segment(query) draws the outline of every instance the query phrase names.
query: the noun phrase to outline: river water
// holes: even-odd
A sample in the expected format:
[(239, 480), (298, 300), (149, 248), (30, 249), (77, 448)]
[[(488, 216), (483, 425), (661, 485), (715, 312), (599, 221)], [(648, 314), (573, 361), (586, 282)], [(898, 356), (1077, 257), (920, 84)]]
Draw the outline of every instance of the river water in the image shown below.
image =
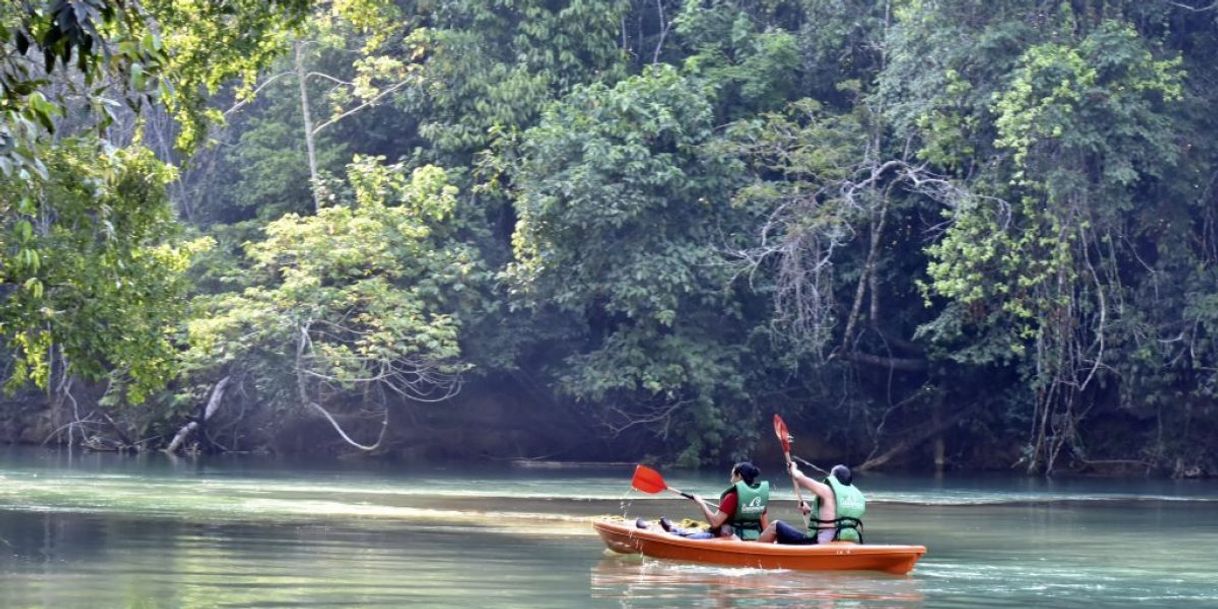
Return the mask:
[[(181, 459), (9, 451), (0, 453), (0, 608), (423, 607), (554, 608), (729, 608), (1150, 607), (1218, 607), (1218, 483), (1156, 480), (1045, 480), (1016, 477), (935, 477), (868, 476), (857, 481), (869, 497), (867, 535), (872, 543), (917, 543), (929, 551), (910, 575), (765, 571), (684, 564), (608, 554), (588, 523), (595, 515), (695, 516), (688, 502), (630, 492), (631, 467), (556, 472), (495, 466), (479, 469), (374, 463), (300, 463), (257, 458)], [(722, 472), (664, 472), (670, 486), (712, 496), (726, 483)], [(790, 491), (777, 492), (772, 515), (798, 520)]]

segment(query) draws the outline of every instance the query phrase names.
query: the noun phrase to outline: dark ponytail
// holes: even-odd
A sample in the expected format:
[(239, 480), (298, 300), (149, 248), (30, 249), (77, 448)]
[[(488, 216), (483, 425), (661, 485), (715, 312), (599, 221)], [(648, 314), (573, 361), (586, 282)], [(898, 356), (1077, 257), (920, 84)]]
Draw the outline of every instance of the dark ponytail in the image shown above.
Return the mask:
[(733, 472), (740, 475), (745, 483), (750, 486), (754, 485), (761, 472), (760, 469), (755, 466), (751, 463), (746, 461), (738, 463), (733, 467)]

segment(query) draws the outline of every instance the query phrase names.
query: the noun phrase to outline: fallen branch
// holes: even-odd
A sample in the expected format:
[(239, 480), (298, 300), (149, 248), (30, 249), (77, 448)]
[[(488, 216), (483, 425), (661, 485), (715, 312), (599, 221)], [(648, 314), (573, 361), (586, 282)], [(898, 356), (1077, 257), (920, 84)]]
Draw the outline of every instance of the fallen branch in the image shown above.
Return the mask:
[(928, 360), (921, 358), (884, 357), (855, 351), (850, 351), (845, 354), (846, 359), (858, 363), (899, 370), (913, 372), (926, 370), (929, 366)]
[(227, 385), (232, 377), (226, 376), (215, 385), (208, 402), (200, 417), (195, 418), (181, 428), (165, 449), (167, 453), (176, 453), (185, 441), (211, 417), (218, 408), (222, 400)]
[(133, 444), (127, 435), (121, 427), (110, 415), (100, 408), (97, 411), (111, 427), (119, 438), (123, 448), (133, 448)]
[(894, 458), (916, 447), (953, 426), (973, 412), (974, 408), (969, 408), (958, 412), (937, 424), (932, 424), (917, 432), (906, 431), (900, 434), (904, 439), (879, 456), (869, 458), (862, 464), (856, 467), (855, 471), (867, 471), (882, 466)]

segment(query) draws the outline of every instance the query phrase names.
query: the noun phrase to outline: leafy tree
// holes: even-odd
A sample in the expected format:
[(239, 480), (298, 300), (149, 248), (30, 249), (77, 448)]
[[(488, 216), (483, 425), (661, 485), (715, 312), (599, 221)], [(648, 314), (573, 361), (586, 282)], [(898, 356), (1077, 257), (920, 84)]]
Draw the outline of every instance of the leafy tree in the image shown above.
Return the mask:
[[(157, 95), (181, 120), (181, 142), (186, 148), (194, 143), (206, 120), (204, 91), (213, 92), (232, 76), (250, 76), (278, 52), (278, 39), (296, 25), (308, 0), (241, 1), (221, 3), (184, 3), (171, 0), (152, 0), (136, 8), (118, 0), (48, 0), (44, 2), (10, 3), (0, 10), (0, 168), (6, 174), (26, 167), (42, 174), (36, 154), (36, 141), (45, 133), (55, 131), (55, 119), (65, 113), (71, 93), (85, 98), (103, 127), (113, 120), (114, 94), (138, 110), (146, 99)], [(80, 74), (83, 84), (65, 76), (72, 69)], [(52, 94), (51, 83), (65, 87)]]
[(520, 167), (512, 179), (518, 186), (517, 210), (520, 220), (513, 240), (517, 259), (507, 271), (518, 296), (537, 307), (552, 306), (575, 315), (588, 330), (555, 372), (563, 392), (604, 409), (600, 414), (616, 430), (645, 423), (662, 436), (675, 435), (687, 443), (680, 459), (691, 463), (739, 452), (751, 434), (727, 422), (750, 419), (750, 411), (737, 411), (746, 401), (746, 329), (722, 324), (723, 315), (740, 322), (739, 303), (730, 287), (732, 272), (719, 253), (739, 225), (742, 216), (721, 195), (734, 178), (731, 166), (702, 153), (702, 145), (713, 137), (713, 113), (705, 88), (663, 65), (611, 87), (599, 84), (581, 87), (546, 112), (539, 126), (525, 133)]
[(189, 328), (191, 348), (184, 363), (194, 377), (205, 380), (243, 372), (275, 402), (305, 404), (323, 414), (351, 445), (371, 451), (381, 440), (367, 447), (349, 437), (326, 407), (344, 404), (345, 395), (373, 396), (384, 404), (393, 398), (427, 402), (444, 400), (460, 390), (460, 375), (465, 369), (457, 340), (463, 318), (472, 315), (477, 303), (477, 283), (486, 279), (476, 251), (452, 239), (456, 192), (438, 167), (424, 167), (407, 174), (401, 166), (386, 166), (376, 159), (360, 157), (347, 172), (353, 196), (346, 204), (321, 209), (315, 216), (287, 215), (265, 226), (266, 238), (246, 246), (253, 277), (247, 288), (198, 298)]
[(676, 19), (676, 34), (689, 49), (689, 56), (684, 63), (691, 73), (701, 76), (717, 89), (718, 113), (726, 118), (736, 118), (778, 108), (790, 99), (801, 80), (798, 41), (794, 33), (787, 29), (772, 26), (782, 13), (798, 11), (786, 2), (744, 3), (727, 0), (718, 0), (709, 3), (693, 2), (685, 3)]
[(47, 179), (29, 183), (0, 180), (5, 221), (0, 239), (0, 282), (5, 313), (0, 320), (0, 338), (13, 350), (6, 386), (11, 390), (29, 382), (45, 387), (55, 378), (55, 366), (64, 384), (73, 374), (89, 380), (109, 379), (112, 395), (137, 403), (163, 387), (175, 372), (173, 338), (177, 321), (183, 315), (187, 285), (183, 274), (192, 254), (207, 249), (210, 240), (181, 241), (164, 189), (175, 173), (142, 148), (113, 149), (98, 157), (95, 141), (67, 140), (39, 155), (47, 170)]
[(424, 25), (413, 37), (415, 44), (429, 54), (421, 74), (423, 90), (407, 102), (408, 110), (425, 116), (419, 132), (431, 141), (437, 151), (467, 155), (485, 149), (500, 135), (530, 126), (546, 103), (578, 84), (622, 77), (624, 55), (618, 44), (622, 19), (630, 4), (625, 1), (552, 3), (539, 0), (511, 0), (500, 4), (465, 0), (418, 6)]
[(112, 0), (7, 3), (0, 11), (0, 187), (7, 191), (0, 205), (0, 253), (0, 285), (9, 294), (0, 324), (16, 355), (7, 386), (13, 388), (28, 380), (44, 387), (51, 379), (50, 361), (59, 357), (64, 366), (88, 378), (101, 378), (110, 367), (131, 401), (140, 401), (172, 375), (167, 334), (184, 288), (179, 279), (188, 249), (179, 251), (169, 240), (174, 225), (163, 189), (174, 173), (140, 147), (117, 150), (98, 137), (73, 137), (48, 142), (45, 136), (56, 131), (57, 121), (83, 96), (101, 128), (111, 122), (115, 96), (138, 110), (146, 100), (157, 97), (180, 115), (185, 144), (202, 121), (202, 90), (232, 76), (257, 69), (267, 57), (274, 34), (291, 28), (302, 1), (242, 2), (219, 5), (152, 1), (143, 10)]
[(1123, 299), (1119, 265), (1135, 262), (1129, 254), (1113, 247), (1134, 228), (1125, 219), (1140, 197), (1136, 187), (1161, 176), (1177, 155), (1163, 104), (1178, 100), (1181, 94), (1178, 60), (1156, 60), (1131, 28), (1106, 22), (1074, 46), (1055, 44), (1033, 47), (1025, 54), (1010, 91), (996, 101), (998, 147), (1011, 149), (1020, 205), (1014, 221), (1024, 234), (1005, 251), (1008, 260), (1025, 260), (1024, 267), (1013, 274), (1004, 310), (1017, 318), (1036, 320), (1024, 329), (1024, 337), (1035, 336), (1040, 372), (1036, 378), (1038, 431), (1031, 444), (1030, 468), (1051, 467), (1061, 448), (1076, 445), (1078, 419), (1083, 416), (1078, 395), (1088, 390), (1110, 356), (1105, 351), (1114, 331), (1107, 326), (1120, 312), (1108, 306)]

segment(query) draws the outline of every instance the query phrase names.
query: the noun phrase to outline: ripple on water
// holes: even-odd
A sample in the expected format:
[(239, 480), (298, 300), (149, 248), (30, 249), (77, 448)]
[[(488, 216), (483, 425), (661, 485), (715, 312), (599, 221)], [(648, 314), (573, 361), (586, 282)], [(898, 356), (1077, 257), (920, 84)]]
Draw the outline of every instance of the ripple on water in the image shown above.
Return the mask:
[[(612, 607), (616, 608), (789, 607), (847, 608), (1040, 607), (1082, 608), (1153, 606), (1218, 607), (1213, 549), (1218, 543), (1218, 522), (1211, 491), (1129, 493), (1128, 487), (1043, 489), (943, 488), (940, 481), (890, 483), (877, 478), (868, 540), (924, 543), (930, 550), (910, 577), (737, 569), (604, 555), (604, 547), (587, 526), (590, 516), (628, 510), (641, 515), (689, 515), (687, 501), (626, 493), (629, 474), (613, 477), (452, 474), (444, 476), (323, 475), (312, 481), (295, 472), (243, 473), (187, 470), (145, 475), (44, 467), (12, 469), (0, 462), (0, 606), (78, 608), (139, 606), (148, 607)], [(708, 488), (722, 481), (699, 478), (672, 482), (683, 488)], [(797, 517), (781, 493), (773, 511), (777, 517)]]

